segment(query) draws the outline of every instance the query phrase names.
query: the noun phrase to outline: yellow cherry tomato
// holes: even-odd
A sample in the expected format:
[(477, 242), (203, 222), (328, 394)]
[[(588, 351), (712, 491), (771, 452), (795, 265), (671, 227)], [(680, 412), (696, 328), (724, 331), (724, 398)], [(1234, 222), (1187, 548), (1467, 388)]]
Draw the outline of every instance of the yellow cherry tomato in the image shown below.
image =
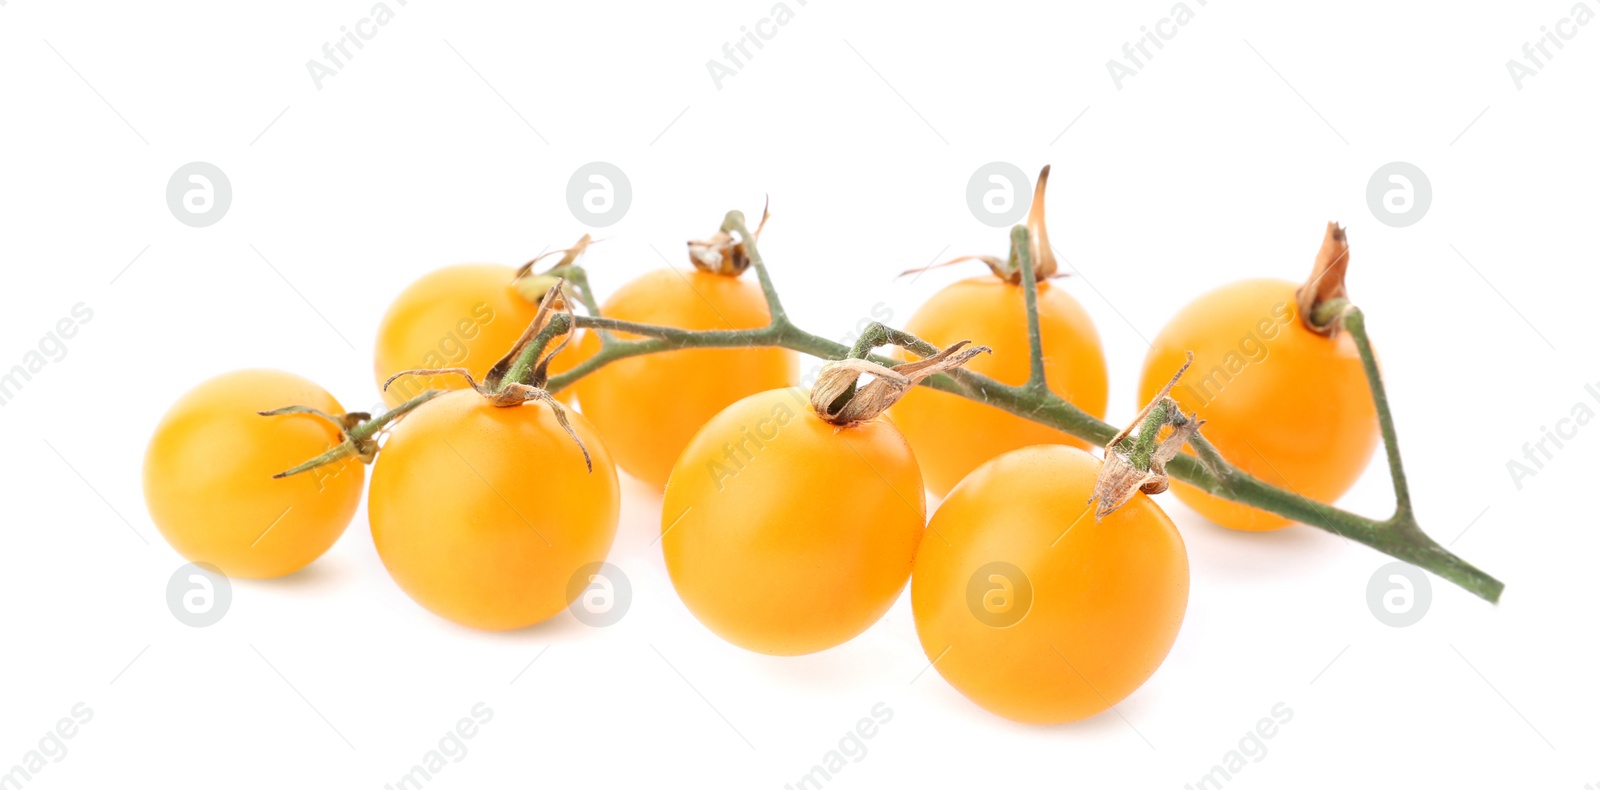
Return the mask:
[(960, 692), (986, 710), (1022, 723), (1051, 724), (1083, 719), (1116, 704), (1142, 685), (1162, 663), (1176, 639), (1186, 608), (1189, 585), (1188, 561), (1182, 539), (1164, 512), (1141, 492), (1098, 523), (1088, 501), (1101, 461), (1076, 448), (1050, 444), (1013, 451), (981, 465), (948, 495), (933, 517), (914, 564), (911, 599), (920, 643), (935, 669)]
[[(655, 489), (664, 485), (679, 455), (697, 431), (723, 408), (748, 395), (795, 384), (798, 364), (793, 353), (781, 348), (742, 348), (734, 349), (687, 349), (617, 360), (575, 383), (582, 410), (604, 436), (622, 469)], [(760, 286), (754, 280), (694, 270), (686, 273), (658, 269), (621, 287), (602, 305), (601, 314), (614, 319), (695, 330), (759, 328), (771, 320)], [(587, 359), (599, 349), (598, 335), (587, 333), (580, 339), (577, 359)]]
[(694, 436), (672, 472), (663, 503), (662, 543), (666, 566), (676, 590), (693, 615), (720, 637), (747, 650), (776, 655), (799, 655), (845, 643), (875, 623), (894, 602), (907, 582), (925, 520), (925, 500), (916, 460), (898, 430), (883, 416), (841, 428), (824, 421), (809, 407), (804, 390), (787, 388), (746, 397), (719, 413)]
[(255, 369), (230, 372), (203, 382), (180, 398), (162, 418), (147, 448), (143, 471), (144, 496), (153, 522), (176, 551), (190, 561), (210, 563), (231, 577), (272, 578), (295, 572), (323, 554), (342, 534), (359, 504), (365, 472), (359, 460), (353, 458), (287, 478), (272, 477), (321, 454), (344, 440), (337, 426), (312, 414), (262, 416), (258, 413), (293, 405), (307, 406), (337, 417), (344, 409), (328, 392), (309, 380), (287, 372)]
[[(1194, 353), (1193, 365), (1170, 394), (1186, 412), (1197, 411), (1206, 422), (1202, 434), (1233, 464), (1268, 483), (1317, 501), (1332, 502), (1345, 493), (1363, 473), (1379, 440), (1378, 424), (1358, 352), (1348, 333), (1331, 338), (1310, 331), (1299, 319), (1293, 282), (1270, 279), (1257, 279), (1231, 283), (1202, 295), (1180, 310), (1154, 339), (1145, 361), (1139, 391), (1140, 404), (1148, 401), (1184, 363), (1186, 350)], [(1283, 517), (1207, 494), (1175, 480), (1172, 489), (1179, 499), (1215, 523), (1241, 530), (1272, 530), (1291, 523)]]
[(581, 415), (568, 411), (567, 418), (593, 460), (592, 472), (587, 470), (581, 449), (559, 424), (549, 404), (536, 401), (513, 407), (497, 407), (473, 390), (450, 392), (421, 406), (397, 425), (375, 462), (368, 504), (372, 535), (382, 561), (401, 589), (425, 608), (456, 623), (484, 630), (511, 630), (541, 622), (566, 608), (585, 585), (569, 586), (575, 574), (589, 564), (603, 561), (613, 543), (619, 515), (619, 489), (614, 465), (605, 443)]
[[(1030, 445), (1056, 443), (1085, 447), (1085, 443), (1066, 433), (958, 396), (919, 386), (891, 409), (891, 414), (915, 450), (930, 492), (941, 497), (980, 464), (1002, 453)], [(974, 358), (965, 368), (1010, 385), (1023, 385), (1029, 377), (1029, 339), (1023, 288), (986, 274), (958, 282), (938, 292), (912, 316), (905, 330), (939, 348), (965, 339), (991, 348), (994, 353)], [(1052, 391), (1095, 417), (1104, 417), (1107, 399), (1107, 370), (1099, 336), (1086, 310), (1064, 290), (1047, 281), (1038, 283), (1038, 308), (1047, 383)]]
[[(514, 267), (495, 264), (461, 264), (436, 270), (415, 281), (398, 295), (379, 324), (375, 356), (375, 379), (380, 388), (392, 376), (405, 370), (465, 367), (479, 380), (512, 348), (537, 315), (538, 304), (529, 302), (513, 285)], [(395, 381), (383, 395), (392, 408), (429, 389), (461, 389), (467, 384), (460, 376), (404, 377)], [(551, 361), (551, 375), (566, 371), (580, 362), (574, 344)]]

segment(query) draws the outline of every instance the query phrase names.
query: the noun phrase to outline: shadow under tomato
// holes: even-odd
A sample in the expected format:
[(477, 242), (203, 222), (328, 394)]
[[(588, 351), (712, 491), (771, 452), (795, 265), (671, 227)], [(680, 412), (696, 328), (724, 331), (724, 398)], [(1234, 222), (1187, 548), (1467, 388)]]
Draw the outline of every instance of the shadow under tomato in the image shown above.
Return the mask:
[(320, 595), (337, 589), (352, 576), (352, 568), (336, 559), (325, 556), (286, 576), (269, 579), (229, 579), (234, 586), (249, 589), (285, 591), (298, 595)]
[(909, 590), (904, 588), (896, 602), (883, 617), (862, 633), (844, 643), (822, 651), (798, 656), (774, 656), (747, 650), (718, 639), (726, 648), (747, 657), (757, 672), (788, 688), (809, 689), (824, 693), (853, 688), (877, 688), (864, 679), (880, 677), (904, 677), (908, 683), (927, 664), (916, 636), (909, 604)]
[(601, 630), (578, 621), (570, 612), (565, 610), (545, 620), (519, 629), (499, 631), (481, 630), (458, 624), (430, 614), (442, 629), (449, 630), (461, 635), (495, 642), (547, 644), (564, 643), (577, 643), (593, 635), (594, 631)]

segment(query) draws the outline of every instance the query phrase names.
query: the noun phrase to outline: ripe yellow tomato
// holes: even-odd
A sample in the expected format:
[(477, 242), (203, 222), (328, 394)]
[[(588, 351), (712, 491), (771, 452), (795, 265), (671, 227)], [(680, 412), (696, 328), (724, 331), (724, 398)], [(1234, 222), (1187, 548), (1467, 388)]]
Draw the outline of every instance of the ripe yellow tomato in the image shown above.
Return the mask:
[(1187, 604), (1190, 572), (1182, 539), (1164, 512), (1141, 492), (1098, 523), (1088, 502), (1101, 461), (1076, 448), (1049, 444), (1012, 451), (982, 465), (953, 490), (936, 512), (917, 556), (912, 579), (912, 605), (920, 642), (933, 667), (966, 697), (993, 713), (1023, 723), (1051, 724), (1083, 719), (1116, 704), (1144, 683), (1162, 663), (1176, 639)]
[(619, 491), (614, 464), (604, 442), (581, 415), (568, 411), (567, 418), (593, 460), (592, 472), (587, 470), (581, 449), (558, 423), (550, 404), (536, 401), (513, 407), (496, 407), (472, 389), (447, 393), (418, 408), (397, 426), (376, 460), (369, 498), (370, 523), (376, 548), (391, 576), (410, 597), (435, 614), (460, 624), (484, 630), (510, 630), (541, 622), (566, 608), (583, 586), (569, 590), (572, 577), (586, 565), (604, 560), (612, 544), (618, 523)]
[[(1071, 435), (958, 396), (921, 387), (913, 390), (890, 411), (914, 449), (931, 492), (941, 497), (980, 464), (1000, 454), (1026, 446), (1056, 442), (1084, 448), (1085, 443)], [(1030, 364), (1028, 330), (1023, 288), (987, 274), (958, 282), (938, 292), (912, 316), (905, 330), (939, 348), (965, 339), (991, 348), (994, 353), (973, 359), (965, 368), (1013, 386), (1027, 382)], [(1107, 370), (1099, 336), (1086, 310), (1064, 290), (1046, 281), (1038, 283), (1038, 308), (1047, 383), (1052, 391), (1095, 417), (1104, 417), (1107, 399)]]
[[(513, 284), (514, 267), (495, 264), (461, 264), (436, 270), (418, 279), (398, 295), (379, 324), (375, 356), (375, 378), (380, 388), (392, 376), (405, 370), (465, 367), (480, 381), (490, 368), (514, 346), (537, 314), (538, 305), (522, 296)], [(396, 380), (384, 394), (385, 402), (392, 408), (429, 389), (459, 389), (467, 386), (460, 376), (407, 377)], [(564, 372), (580, 362), (574, 343), (551, 361), (551, 375)]]
[[(1154, 395), (1184, 362), (1186, 351), (1194, 351), (1194, 364), (1170, 394), (1186, 412), (1197, 411), (1206, 422), (1202, 433), (1233, 464), (1264, 481), (1317, 501), (1332, 502), (1347, 491), (1364, 471), (1379, 440), (1379, 429), (1358, 351), (1348, 333), (1332, 338), (1312, 332), (1300, 321), (1293, 282), (1270, 279), (1257, 279), (1231, 283), (1202, 295), (1180, 310), (1155, 338), (1145, 361), (1139, 391), (1141, 404)], [(1218, 524), (1241, 530), (1272, 530), (1291, 523), (1283, 517), (1207, 494), (1175, 480), (1171, 488), (1180, 500)]]
[(258, 369), (230, 372), (201, 383), (179, 399), (162, 418), (148, 446), (143, 467), (144, 496), (152, 519), (166, 540), (189, 561), (210, 563), (234, 578), (272, 578), (295, 572), (323, 554), (341, 536), (358, 506), (365, 473), (360, 460), (352, 458), (291, 477), (273, 480), (273, 475), (310, 460), (344, 441), (339, 427), (316, 416), (299, 414), (265, 417), (257, 413), (293, 405), (309, 406), (335, 416), (344, 413), (340, 404), (320, 386), (292, 373)]
[(925, 520), (925, 501), (917, 462), (899, 431), (883, 416), (841, 428), (824, 421), (809, 407), (804, 390), (787, 388), (748, 396), (719, 413), (694, 436), (672, 472), (663, 503), (662, 543), (666, 566), (676, 590), (693, 615), (723, 639), (750, 650), (779, 656), (817, 652), (847, 641), (875, 623), (894, 602), (907, 582)]
[[(617, 360), (578, 381), (575, 385), (582, 410), (606, 439), (620, 467), (654, 489), (664, 486), (676, 460), (695, 432), (722, 409), (747, 395), (795, 384), (798, 365), (794, 353), (778, 348), (740, 348), (736, 349), (687, 349)], [(684, 273), (664, 269), (650, 272), (618, 289), (600, 308), (603, 315), (615, 319), (696, 330), (757, 328), (769, 324), (770, 316), (762, 292), (754, 280), (696, 270)], [(580, 339), (577, 359), (586, 359), (599, 349), (598, 335), (588, 332)]]

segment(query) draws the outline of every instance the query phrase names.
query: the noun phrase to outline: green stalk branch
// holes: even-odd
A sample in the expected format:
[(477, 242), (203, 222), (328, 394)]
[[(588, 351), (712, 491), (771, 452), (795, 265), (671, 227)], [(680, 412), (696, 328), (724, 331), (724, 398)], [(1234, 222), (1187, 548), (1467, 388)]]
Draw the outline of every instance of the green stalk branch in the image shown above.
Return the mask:
[[(1397, 509), (1393, 517), (1377, 521), (1268, 484), (1231, 464), (1198, 433), (1189, 442), (1198, 455), (1179, 455), (1166, 465), (1169, 475), (1206, 492), (1348, 538), (1425, 569), (1489, 601), (1497, 601), (1504, 587), (1500, 581), (1457, 557), (1424, 534), (1414, 519), (1390, 411), (1360, 312), (1348, 304), (1337, 314), (1358, 344), (1372, 389), (1396, 491)], [(551, 378), (545, 388), (556, 392), (617, 359), (686, 348), (782, 347), (830, 361), (851, 356), (857, 350), (792, 325), (782, 307), (753, 237), (745, 228), (742, 214), (730, 211), (722, 227), (741, 236), (768, 301), (773, 322), (759, 329), (694, 331), (617, 321), (594, 315), (573, 315), (576, 326), (630, 333), (642, 339), (616, 341), (566, 373)], [(1103, 446), (1119, 432), (1117, 428), (1090, 415), (1034, 381), (1043, 381), (1035, 283), (1026, 227), (1012, 230), (1028, 307), (1033, 364), (1029, 382), (1016, 387), (964, 369), (927, 378), (921, 385), (969, 398)], [(897, 360), (870, 354), (866, 358), (891, 367)]]
[[(1497, 601), (1504, 584), (1454, 555), (1426, 536), (1411, 518), (1375, 520), (1267, 484), (1232, 465), (1198, 435), (1191, 442), (1201, 457), (1180, 455), (1166, 464), (1168, 475), (1217, 496), (1246, 504), (1347, 538), (1423, 568), (1491, 602)], [(555, 392), (615, 360), (684, 348), (784, 347), (826, 360), (846, 358), (852, 348), (790, 326), (733, 331), (692, 331), (630, 325), (626, 331), (657, 336), (618, 342), (565, 373), (551, 378), (546, 387)], [(921, 385), (975, 400), (1103, 446), (1119, 432), (1117, 428), (1090, 415), (1049, 391), (1031, 391), (1025, 386), (1010, 386), (971, 371), (959, 370), (925, 379)], [(574, 318), (579, 327), (616, 328), (619, 322), (579, 315)], [(897, 361), (873, 354), (867, 358), (890, 367)]]
[[(1427, 536), (1416, 522), (1401, 461), (1392, 414), (1360, 310), (1339, 298), (1321, 306), (1314, 317), (1321, 324), (1339, 320), (1359, 349), (1380, 423), (1396, 497), (1396, 513), (1383, 521), (1365, 517), (1266, 483), (1231, 464), (1198, 432), (1188, 440), (1196, 455), (1178, 455), (1165, 465), (1168, 475), (1206, 492), (1339, 535), (1427, 570), (1491, 602), (1498, 601), (1504, 584), (1461, 559)], [(872, 347), (891, 341), (925, 357), (937, 351), (934, 347), (902, 331), (873, 324), (855, 349), (796, 327), (787, 316), (741, 212), (728, 212), (722, 230), (740, 235), (767, 300), (772, 321), (765, 327), (737, 330), (691, 330), (621, 321), (600, 316), (581, 270), (574, 266), (564, 273), (575, 285), (590, 314), (556, 313), (525, 346), (499, 385), (535, 385), (536, 366), (547, 344), (574, 326), (601, 332), (608, 339), (594, 356), (543, 383), (543, 390), (555, 393), (616, 360), (686, 348), (782, 347), (829, 361), (853, 356), (891, 367), (900, 361), (869, 353)], [(1037, 307), (1037, 289), (1027, 227), (1012, 230), (1013, 252), (1022, 274), (1030, 331), (1031, 377), (1018, 387), (961, 368), (926, 378), (920, 385), (962, 396), (1105, 447), (1120, 430), (1082, 410), (1045, 388)], [(346, 444), (331, 450), (322, 464), (353, 455), (382, 427), (439, 393), (430, 392), (348, 431)], [(302, 471), (318, 465), (315, 460), (290, 471)], [(623, 339), (611, 333), (626, 333), (638, 339)]]
[(1024, 296), (1030, 344), (1030, 372), (1026, 387), (1031, 390), (1047, 391), (1047, 384), (1043, 360), (1042, 341), (1037, 304), (1037, 284), (1028, 228), (1019, 225), (1012, 229), (1011, 249), (1012, 263), (1019, 269), (1024, 283)]
[(788, 325), (789, 320), (757, 248), (755, 235), (747, 229), (743, 213), (735, 210), (727, 213), (720, 229), (726, 233), (738, 233), (751, 262), (757, 273), (760, 286), (767, 300), (772, 326)]
[[(594, 295), (588, 280), (586, 270), (576, 264), (572, 264), (553, 270), (550, 274), (564, 278), (576, 293), (580, 301), (588, 313), (593, 316), (599, 316), (601, 313), (598, 301)], [(609, 331), (601, 331), (598, 336), (602, 345), (612, 342), (614, 338)]]
[(1331, 299), (1319, 306), (1313, 317), (1313, 322), (1322, 327), (1337, 321), (1350, 333), (1357, 347), (1375, 406), (1393, 483), (1396, 500), (1395, 520), (1409, 520), (1413, 512), (1410, 492), (1398, 447), (1397, 433), (1387, 395), (1366, 328), (1363, 313), (1346, 299)]

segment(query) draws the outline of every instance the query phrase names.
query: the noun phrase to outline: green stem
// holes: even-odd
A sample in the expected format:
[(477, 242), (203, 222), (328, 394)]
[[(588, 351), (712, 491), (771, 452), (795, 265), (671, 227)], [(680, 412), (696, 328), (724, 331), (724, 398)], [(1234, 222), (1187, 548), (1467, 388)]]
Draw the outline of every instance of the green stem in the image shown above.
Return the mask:
[(1132, 442), (1133, 446), (1128, 456), (1129, 463), (1140, 471), (1149, 471), (1158, 443), (1158, 438), (1162, 428), (1170, 421), (1166, 402), (1157, 402), (1149, 411), (1140, 427), (1138, 435), (1129, 439), (1124, 439), (1123, 443)]
[[(1425, 569), (1489, 601), (1497, 602), (1504, 585), (1429, 538), (1416, 523), (1391, 410), (1361, 311), (1341, 298), (1319, 306), (1312, 318), (1319, 327), (1338, 319), (1351, 334), (1360, 354), (1378, 416), (1396, 496), (1396, 511), (1389, 519), (1375, 520), (1272, 486), (1231, 464), (1199, 433), (1188, 439), (1197, 455), (1178, 455), (1165, 466), (1169, 475), (1203, 491), (1348, 538)], [(619, 359), (686, 348), (782, 347), (830, 361), (853, 356), (891, 367), (898, 361), (870, 353), (871, 348), (891, 341), (925, 357), (937, 352), (934, 347), (902, 331), (880, 326), (864, 335), (854, 348), (799, 329), (788, 319), (742, 213), (729, 211), (722, 229), (740, 235), (767, 300), (772, 321), (765, 327), (739, 330), (691, 330), (621, 321), (600, 316), (581, 270), (569, 272), (590, 315), (557, 314), (531, 339), (500, 381), (529, 384), (546, 344), (573, 325), (603, 333), (620, 332), (640, 336), (635, 341), (612, 337), (595, 355), (542, 385), (553, 393)], [(983, 403), (1104, 447), (1120, 432), (1045, 388), (1033, 264), (1025, 226), (1012, 229), (1013, 258), (1023, 276), (1030, 334), (1031, 373), (1028, 382), (1014, 387), (962, 368), (927, 378), (920, 384)], [(386, 425), (441, 393), (431, 390), (394, 409), (350, 428), (344, 443), (284, 474), (294, 473), (372, 450), (371, 439)], [(1183, 424), (1184, 416), (1159, 413), (1154, 409), (1135, 442), (1134, 452), (1148, 458), (1162, 423)]]
[(449, 391), (447, 390), (428, 390), (393, 408), (359, 424), (348, 432), (349, 438), (359, 441), (371, 440), (379, 432), (395, 421), (429, 401)]
[(1026, 387), (1033, 390), (1047, 390), (1046, 376), (1043, 362), (1042, 339), (1037, 304), (1037, 285), (1028, 228), (1019, 224), (1013, 228), (1011, 238), (1011, 253), (1013, 266), (1020, 269), (1028, 328), (1030, 348), (1030, 372)]
[(909, 333), (888, 327), (875, 321), (866, 328), (850, 350), (849, 357), (855, 359), (866, 359), (873, 349), (886, 345), (895, 345), (907, 349), (924, 358), (937, 354), (939, 349)]
[[(579, 266), (574, 264), (552, 270), (551, 274), (562, 277), (570, 284), (589, 315), (596, 316), (601, 315), (600, 308), (587, 278), (586, 270)], [(610, 342), (614, 339), (610, 332), (600, 331), (599, 336), (602, 345)]]
[(567, 313), (558, 313), (551, 316), (544, 327), (528, 343), (499, 382), (492, 382), (497, 385), (508, 382), (533, 383), (534, 371), (547, 346), (554, 338), (567, 332), (571, 324), (571, 319)]
[(758, 251), (755, 236), (747, 229), (743, 213), (735, 210), (728, 212), (721, 226), (722, 231), (728, 233), (738, 233), (750, 259), (752, 267), (756, 269), (759, 282), (768, 304), (772, 326), (786, 325), (789, 323), (786, 311), (782, 305), (774, 285)]
[(1360, 309), (1344, 299), (1333, 299), (1318, 307), (1314, 318), (1321, 326), (1338, 319), (1352, 337), (1359, 353), (1375, 407), (1385, 448), (1396, 500), (1395, 521), (1411, 520), (1413, 512), (1412, 500), (1399, 449), (1396, 429), (1386, 391), (1365, 324), (1364, 315)]
[[(1390, 412), (1359, 311), (1352, 308), (1342, 316), (1362, 352), (1379, 415), (1397, 495), (1396, 516), (1382, 520), (1364, 517), (1268, 484), (1231, 464), (1198, 433), (1190, 442), (1197, 456), (1179, 455), (1167, 464), (1168, 474), (1203, 491), (1339, 535), (1425, 569), (1489, 601), (1497, 601), (1504, 587), (1500, 581), (1457, 557), (1424, 534), (1413, 517)], [(566, 373), (551, 378), (545, 388), (556, 392), (615, 360), (684, 348), (782, 347), (823, 359), (842, 359), (857, 350), (797, 328), (788, 319), (776, 297), (752, 236), (744, 233), (742, 216), (732, 211), (723, 227), (741, 232), (774, 316), (771, 325), (757, 329), (696, 331), (623, 322), (594, 316), (574, 316), (579, 327), (623, 331), (643, 337), (638, 340), (618, 340)], [(1089, 414), (1043, 387), (1008, 385), (965, 369), (928, 378), (920, 385), (966, 397), (1103, 446), (1119, 432), (1117, 428)], [(897, 361), (871, 354), (867, 358), (890, 367)]]
[[(275, 475), (274, 478), (282, 478), (298, 474), (348, 458), (359, 457), (369, 461), (376, 449), (376, 444), (365, 447), (381, 430), (423, 404), (446, 392), (445, 390), (427, 390), (402, 404), (359, 423), (344, 432), (345, 440), (312, 459)], [(287, 407), (271, 412), (263, 412), (263, 416), (293, 413), (310, 413), (328, 420), (338, 425), (340, 420), (304, 407)]]

